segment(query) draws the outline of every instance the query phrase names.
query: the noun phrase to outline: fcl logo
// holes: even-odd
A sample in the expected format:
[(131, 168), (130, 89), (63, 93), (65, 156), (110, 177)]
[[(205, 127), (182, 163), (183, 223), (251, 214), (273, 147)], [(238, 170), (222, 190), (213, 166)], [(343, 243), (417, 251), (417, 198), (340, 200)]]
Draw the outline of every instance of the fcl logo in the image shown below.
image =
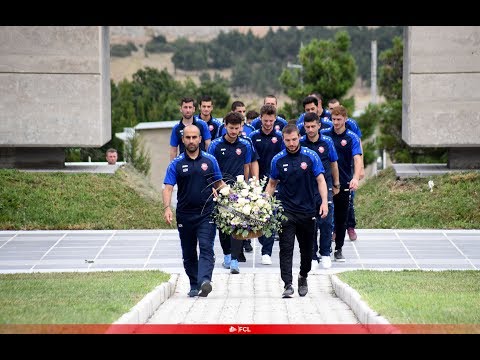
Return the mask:
[(205, 171), (208, 169), (208, 165), (206, 163), (202, 163), (201, 168), (204, 172)]
[(307, 169), (307, 163), (306, 162), (302, 162), (300, 166), (303, 170)]
[(272, 141), (271, 139), (272, 143), (276, 144), (275, 143), (279, 140), (275, 137), (272, 137)]
[(342, 147), (343, 146), (346, 146), (347, 142), (344, 138), (341, 142)]
[(320, 153), (323, 153), (325, 151), (324, 148), (325, 147), (320, 146), (318, 149)]
[(213, 125), (209, 125), (209, 131), (211, 131), (215, 128), (214, 127)]
[(242, 153), (242, 150), (239, 148), (236, 149), (236, 154), (239, 155), (243, 154)]

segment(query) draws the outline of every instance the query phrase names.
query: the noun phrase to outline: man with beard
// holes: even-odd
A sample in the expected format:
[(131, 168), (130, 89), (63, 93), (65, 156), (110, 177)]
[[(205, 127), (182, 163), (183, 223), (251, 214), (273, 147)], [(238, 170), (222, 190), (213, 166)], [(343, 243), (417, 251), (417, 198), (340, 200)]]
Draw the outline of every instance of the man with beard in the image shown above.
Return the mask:
[(182, 141), (182, 137), (184, 129), (187, 125), (195, 125), (200, 129), (201, 141), (200, 146), (201, 150), (206, 151), (211, 141), (211, 135), (207, 123), (199, 119), (195, 119), (194, 114), (195, 110), (194, 99), (189, 97), (183, 97), (180, 103), (180, 111), (182, 114), (182, 119), (173, 127), (170, 140), (170, 162), (180, 153), (180, 154), (186, 149)]
[[(182, 249), (183, 265), (190, 282), (189, 297), (199, 296), (206, 297), (212, 290), (211, 282), (215, 259), (214, 254), (214, 242), (216, 231), (216, 226), (211, 215), (214, 209), (214, 204), (212, 192), (212, 187), (218, 189), (225, 185), (217, 160), (211, 155), (200, 149), (201, 136), (199, 128), (194, 125), (187, 125), (183, 130), (182, 140), (185, 150), (168, 165), (164, 181), (163, 200), (165, 207), (164, 217), (168, 224), (172, 224), (173, 214), (170, 205), (174, 186), (178, 183), (176, 218)], [(197, 253), (197, 243), (199, 247), (199, 257)]]
[(324, 219), (328, 213), (328, 198), (327, 187), (324, 176), (325, 171), (319, 156), (310, 149), (300, 146), (300, 135), (296, 124), (289, 124), (282, 129), (284, 143), (286, 148), (272, 158), (271, 164), (270, 177), (265, 191), (272, 197), (276, 187), (280, 183), (277, 197), (280, 201), (284, 209), (284, 214), (287, 218), (283, 223), (279, 234), (280, 260), (281, 277), (285, 285), (282, 297), (289, 298), (294, 295), (292, 270), (295, 239), (297, 237), (300, 253), (300, 268), (298, 280), (298, 291), (300, 296), (305, 296), (308, 292), (307, 276), (311, 268), (312, 249), (316, 231), (316, 217), (317, 207), (314, 188), (311, 184), (316, 182), (321, 199), (319, 214)]

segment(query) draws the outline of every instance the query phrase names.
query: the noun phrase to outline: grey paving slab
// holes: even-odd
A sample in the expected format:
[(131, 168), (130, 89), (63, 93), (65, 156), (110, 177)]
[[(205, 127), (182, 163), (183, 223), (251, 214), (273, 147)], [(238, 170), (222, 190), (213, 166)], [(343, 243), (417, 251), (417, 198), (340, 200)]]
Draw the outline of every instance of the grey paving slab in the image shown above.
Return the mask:
[[(80, 262), (86, 259), (106, 259), (113, 269), (118, 267), (114, 262), (126, 263), (122, 259), (138, 260), (148, 268), (157, 268), (170, 267), (176, 264), (181, 269), (181, 252), (177, 230), (129, 230), (76, 231), (6, 231), (0, 232), (2, 239), (9, 239), (0, 244), (0, 272), (3, 268), (3, 261), (19, 259), (44, 259), (51, 261), (69, 259)], [(345, 263), (333, 263), (332, 269), (336, 270), (363, 269), (391, 264), (392, 268), (396, 269), (403, 264), (408, 268), (415, 264), (420, 268), (433, 267), (457, 268), (465, 263), (467, 267), (477, 268), (480, 257), (480, 231), (440, 230), (420, 230), (358, 229), (359, 240), (355, 242), (345, 241), (344, 254), (347, 259)], [(278, 241), (274, 244), (272, 256), (273, 264), (269, 266), (261, 265), (261, 247), (256, 238), (253, 242), (254, 253), (246, 253), (247, 262), (239, 264), (241, 271), (269, 271), (269, 267), (278, 269)], [(222, 267), (223, 254), (217, 237), (215, 244), (216, 261), (214, 270), (225, 271)], [(298, 245), (294, 257), (294, 267), (299, 265)], [(8, 271), (12, 270), (9, 264)]]

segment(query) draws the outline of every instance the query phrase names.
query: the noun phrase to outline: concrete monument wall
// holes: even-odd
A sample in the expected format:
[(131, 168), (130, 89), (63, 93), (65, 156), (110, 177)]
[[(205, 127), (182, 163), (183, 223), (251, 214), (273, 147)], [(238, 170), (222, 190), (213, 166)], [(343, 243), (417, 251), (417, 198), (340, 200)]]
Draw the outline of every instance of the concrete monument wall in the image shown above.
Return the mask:
[(430, 26), (413, 26), (405, 28), (404, 39), (402, 139), (412, 147), (450, 147), (449, 167), (480, 167), (480, 27)]
[(1, 26), (0, 31), (0, 153), (0, 167), (9, 167), (19, 161), (20, 154), (36, 154), (35, 148), (47, 149), (70, 147), (100, 147), (111, 139), (110, 52), (109, 28), (98, 26)]

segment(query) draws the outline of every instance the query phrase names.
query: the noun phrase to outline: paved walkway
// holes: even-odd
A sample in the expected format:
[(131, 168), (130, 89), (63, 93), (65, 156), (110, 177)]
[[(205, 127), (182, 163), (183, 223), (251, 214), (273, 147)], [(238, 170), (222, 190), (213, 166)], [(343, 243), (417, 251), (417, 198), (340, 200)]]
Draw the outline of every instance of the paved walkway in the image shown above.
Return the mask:
[[(259, 241), (253, 241), (254, 251), (246, 254), (247, 261), (240, 264), (240, 274), (233, 275), (221, 266), (223, 257), (218, 238), (215, 243), (216, 262), (213, 277), (213, 290), (207, 298), (187, 298), (189, 284), (181, 263), (181, 253), (177, 230), (152, 230), (54, 231), (0, 231), (0, 273), (69, 271), (142, 270), (157, 269), (173, 274), (168, 283), (158, 287), (116, 323), (145, 324), (229, 324), (345, 324), (385, 324), (385, 320), (369, 309), (354, 290), (339, 281), (335, 274), (342, 271), (359, 269), (392, 270), (410, 269), (439, 270), (453, 269), (464, 270), (478, 270), (480, 266), (480, 230), (380, 230), (358, 229), (358, 241), (352, 242), (346, 239), (343, 252), (347, 260), (343, 263), (333, 262), (332, 268), (327, 270), (321, 268), (310, 273), (308, 279), (309, 291), (306, 297), (298, 297), (296, 282), (294, 280), (295, 296), (290, 299), (282, 299), (283, 284), (280, 278), (278, 259), (278, 242), (274, 243), (272, 265), (262, 265)], [(294, 279), (298, 276), (299, 262), (298, 246), (295, 247), (293, 269)]]

